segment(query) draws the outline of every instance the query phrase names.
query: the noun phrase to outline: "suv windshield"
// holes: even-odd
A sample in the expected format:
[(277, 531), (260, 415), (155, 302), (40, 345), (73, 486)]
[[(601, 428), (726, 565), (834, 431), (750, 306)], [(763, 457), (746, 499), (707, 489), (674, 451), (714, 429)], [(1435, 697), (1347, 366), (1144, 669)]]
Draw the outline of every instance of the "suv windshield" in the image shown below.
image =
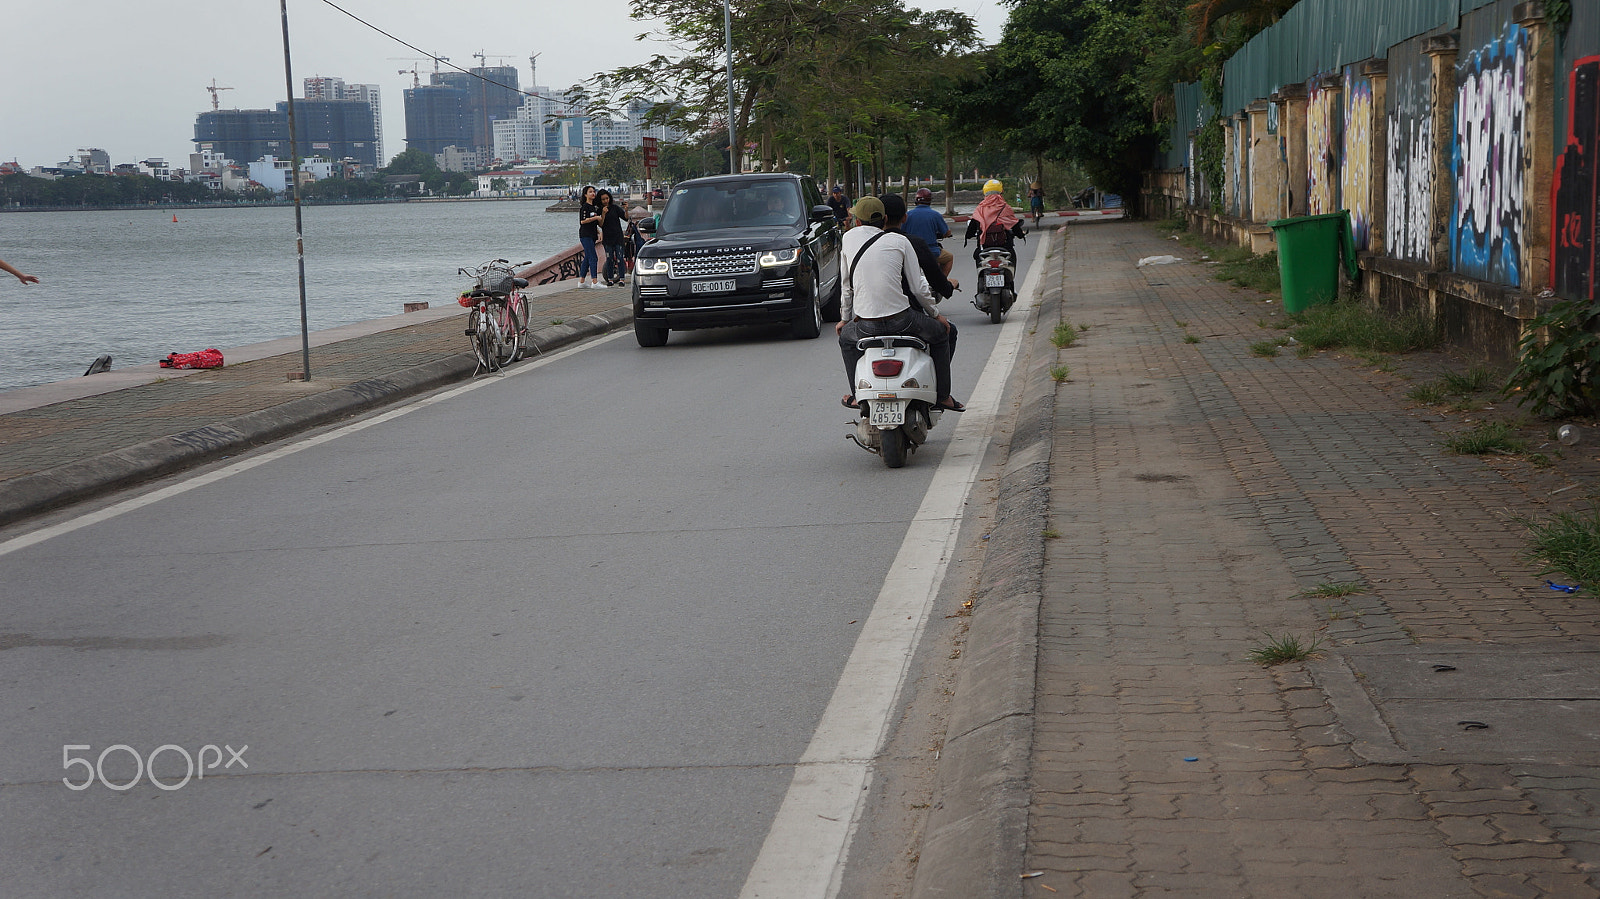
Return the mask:
[(658, 233), (690, 232), (753, 226), (801, 226), (805, 218), (794, 183), (789, 181), (714, 183), (692, 185), (674, 191), (662, 216)]

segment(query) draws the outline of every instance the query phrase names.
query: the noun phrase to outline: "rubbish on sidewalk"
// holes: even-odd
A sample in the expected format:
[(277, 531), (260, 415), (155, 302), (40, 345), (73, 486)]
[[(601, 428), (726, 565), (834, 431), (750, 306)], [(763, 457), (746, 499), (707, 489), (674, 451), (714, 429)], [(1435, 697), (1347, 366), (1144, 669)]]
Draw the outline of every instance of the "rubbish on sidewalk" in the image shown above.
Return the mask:
[(209, 348), (204, 350), (191, 353), (169, 353), (168, 357), (159, 361), (159, 366), (163, 368), (184, 369), (207, 369), (220, 368), (224, 366), (223, 354), (217, 348)]
[(92, 375), (109, 371), (111, 367), (112, 359), (111, 355), (101, 355), (94, 360), (85, 372), (84, 376)]
[(1142, 267), (1149, 265), (1169, 264), (1181, 262), (1183, 260), (1178, 257), (1170, 255), (1162, 255), (1158, 256), (1152, 256), (1143, 258), (1138, 261), (1137, 267)]
[(1544, 581), (1548, 586), (1550, 590), (1554, 591), (1565, 592), (1571, 594), (1576, 593), (1582, 588), (1582, 584), (1568, 585), (1557, 584), (1549, 580)]
[(1046, 872), (1041, 870), (1022, 874), (1020, 879), (1029, 879), (1043, 876)]
[(1199, 761), (1199, 757), (1195, 756), (1190, 756), (1188, 757), (1184, 757), (1183, 761), (1191, 763)]
[(1568, 446), (1575, 445), (1580, 442), (1582, 435), (1581, 430), (1576, 426), (1569, 424), (1564, 424), (1557, 431), (1557, 438), (1561, 444)]

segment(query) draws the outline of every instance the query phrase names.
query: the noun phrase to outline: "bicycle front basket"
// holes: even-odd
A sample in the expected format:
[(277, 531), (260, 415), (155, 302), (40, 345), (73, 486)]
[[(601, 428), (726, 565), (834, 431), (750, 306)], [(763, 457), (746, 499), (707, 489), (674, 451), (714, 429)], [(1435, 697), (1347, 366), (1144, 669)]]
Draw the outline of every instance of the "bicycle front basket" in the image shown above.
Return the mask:
[(477, 290), (493, 295), (500, 296), (508, 295), (512, 290), (514, 285), (512, 272), (508, 269), (490, 268), (478, 276), (476, 287)]

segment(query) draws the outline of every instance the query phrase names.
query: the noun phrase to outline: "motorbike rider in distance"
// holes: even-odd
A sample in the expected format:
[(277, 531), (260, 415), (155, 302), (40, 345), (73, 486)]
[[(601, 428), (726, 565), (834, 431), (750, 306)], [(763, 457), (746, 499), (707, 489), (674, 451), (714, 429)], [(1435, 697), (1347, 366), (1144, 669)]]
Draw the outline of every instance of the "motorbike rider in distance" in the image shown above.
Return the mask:
[(1003, 187), (1000, 181), (991, 178), (984, 186), (984, 198), (972, 213), (965, 233), (964, 244), (976, 237), (980, 239), (973, 255), (975, 261), (979, 260), (983, 249), (1002, 248), (1010, 255), (1013, 267), (1017, 260), (1014, 244), (1016, 238), (1026, 239), (1026, 234), (1019, 219), (1003, 196)]
[(954, 329), (940, 312), (909, 238), (887, 228), (891, 224), (880, 199), (868, 196), (855, 203), (850, 213), (862, 226), (846, 231), (841, 246), (841, 319), (836, 327), (850, 391), (840, 399), (846, 407), (855, 409), (855, 367), (863, 354), (856, 344), (863, 337), (888, 335), (912, 335), (926, 342), (935, 367), (937, 406), (945, 411), (964, 411), (966, 407), (951, 396), (950, 363)]

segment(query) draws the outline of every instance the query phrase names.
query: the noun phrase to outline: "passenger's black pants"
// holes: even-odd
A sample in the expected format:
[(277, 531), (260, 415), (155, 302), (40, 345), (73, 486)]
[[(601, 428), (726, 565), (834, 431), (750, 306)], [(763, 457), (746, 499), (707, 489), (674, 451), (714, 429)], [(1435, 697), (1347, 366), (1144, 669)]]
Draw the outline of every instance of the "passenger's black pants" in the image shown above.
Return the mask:
[(928, 344), (935, 368), (937, 397), (940, 402), (951, 396), (951, 364), (958, 331), (952, 322), (948, 329), (936, 319), (915, 308), (909, 308), (884, 320), (854, 320), (845, 324), (838, 336), (851, 395), (855, 395), (855, 367), (864, 353), (856, 347), (856, 341), (865, 337), (892, 335), (906, 335), (918, 337)]

